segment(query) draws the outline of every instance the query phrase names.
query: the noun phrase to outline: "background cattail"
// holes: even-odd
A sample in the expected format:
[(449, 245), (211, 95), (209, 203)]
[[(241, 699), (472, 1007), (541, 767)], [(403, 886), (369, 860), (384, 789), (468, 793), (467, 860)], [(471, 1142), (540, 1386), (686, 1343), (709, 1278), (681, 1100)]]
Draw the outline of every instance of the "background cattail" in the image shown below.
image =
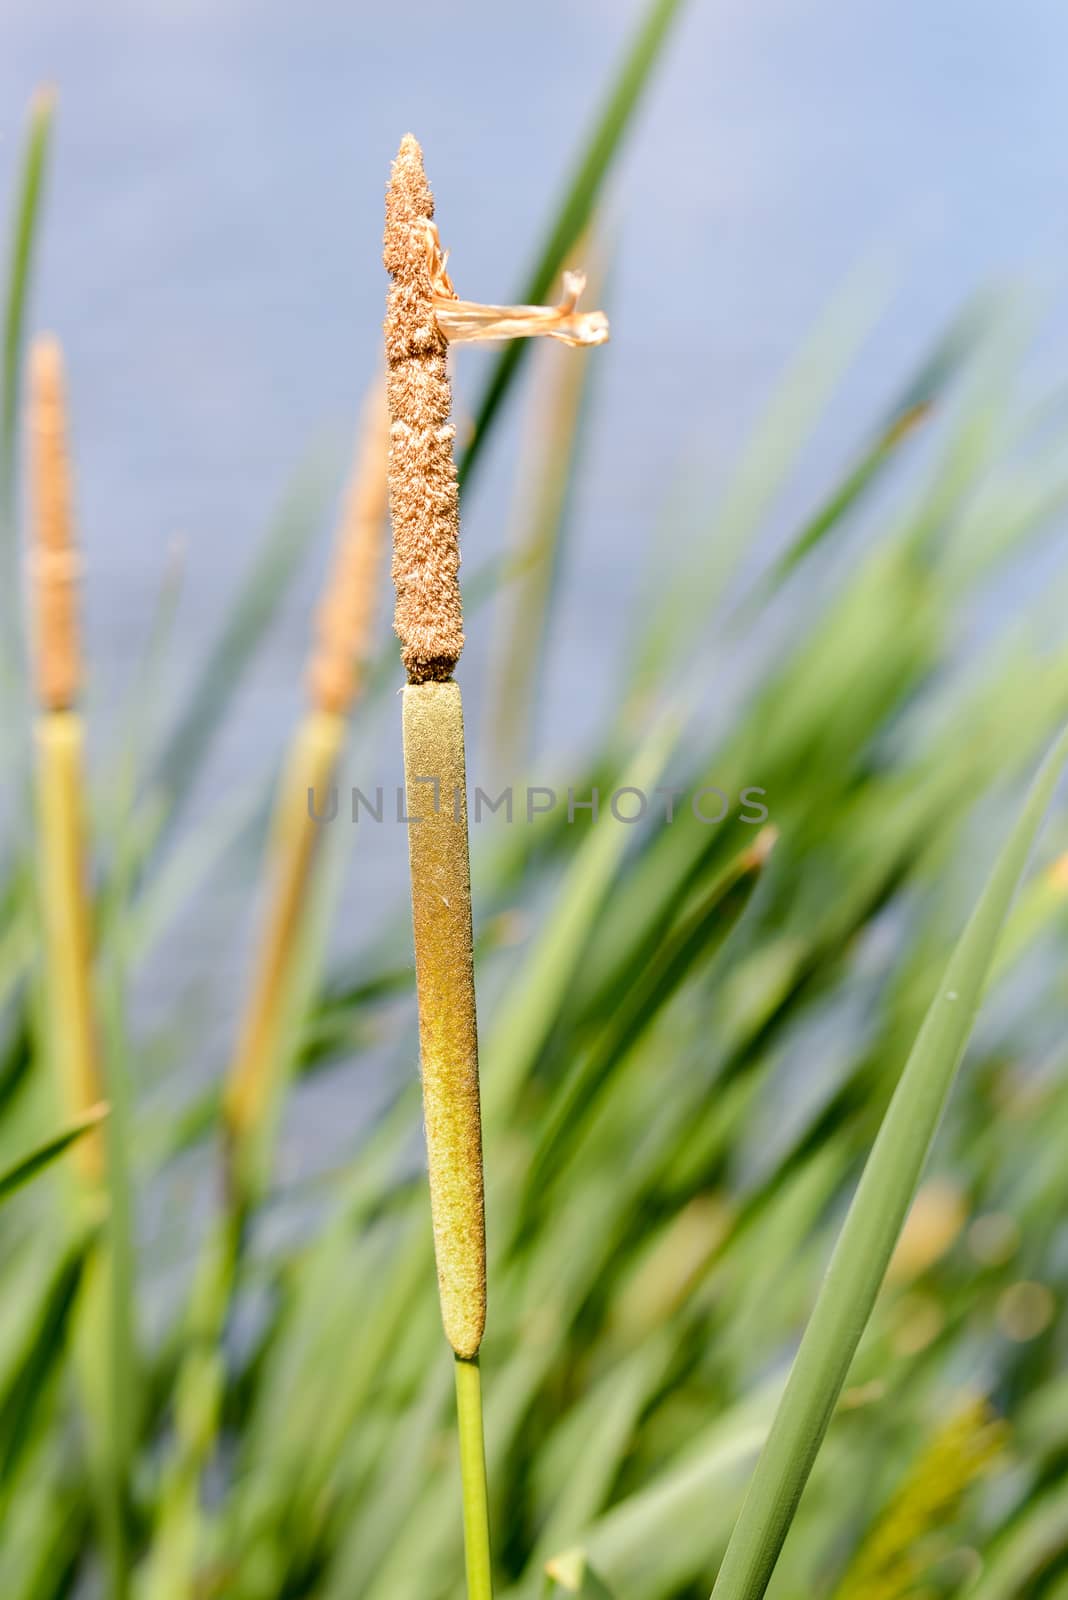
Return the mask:
[(317, 613), (314, 644), (307, 672), (308, 701), (320, 710), (344, 715), (359, 693), (373, 646), (378, 612), (379, 576), (387, 518), (387, 492), (386, 471), (389, 447), (389, 423), (384, 379), (379, 375), (370, 388), (362, 410), (354, 464), (347, 488), (331, 567)]
[(81, 666), (77, 604), (78, 555), (73, 534), (72, 495), (67, 436), (66, 403), (62, 353), (57, 339), (46, 334), (33, 341), (29, 360), (30, 400), (31, 489), (33, 500), (33, 540), (30, 556), (32, 609), (34, 621), (34, 663), (37, 697), (41, 706), (51, 711), (68, 709), (74, 704), (81, 683)]
[[(83, 724), (76, 702), (82, 676), (77, 613), (77, 569), (62, 353), (56, 339), (42, 336), (31, 346), (29, 423), (32, 505), (30, 568), (35, 683), (39, 707), (35, 730), (39, 832), (39, 879), (44, 958), (45, 1032), (66, 1120), (83, 1121), (104, 1097), (93, 988), (92, 927), (87, 864)], [(132, 1253), (123, 1143), (114, 1125), (108, 1137), (97, 1127), (77, 1143), (72, 1153), (77, 1181), (74, 1208), (80, 1229), (88, 1223), (95, 1233), (84, 1266), (71, 1338), (85, 1428), (86, 1459), (107, 1557), (111, 1594), (124, 1595), (128, 1570), (124, 1470), (136, 1423), (138, 1381), (129, 1293)], [(120, 1121), (125, 1089), (116, 1068), (108, 1097)]]
[(247, 1216), (263, 1184), (277, 1111), (284, 1088), (302, 945), (319, 833), (309, 800), (321, 811), (323, 793), (332, 785), (344, 745), (348, 713), (359, 695), (373, 644), (386, 518), (386, 408), (382, 376), (370, 388), (361, 414), (353, 468), (346, 490), (332, 560), (319, 605), (306, 679), (308, 709), (294, 733), (279, 788), (268, 855), (266, 905), (248, 994), (224, 1096), (228, 1211), (205, 1243), (188, 1311), (188, 1348), (180, 1374), (175, 1415), (176, 1448), (163, 1480), (165, 1510), (146, 1585), (148, 1600), (192, 1600), (199, 1592), (197, 1543), (188, 1534), (197, 1521), (202, 1475), (218, 1438), (224, 1379), (216, 1348), (223, 1337), (241, 1253)]
[(312, 795), (318, 808), (335, 775), (346, 732), (346, 716), (360, 692), (374, 638), (379, 578), (387, 514), (387, 416), (383, 378), (377, 377), (370, 389), (362, 411), (352, 472), (346, 491), (332, 560), (321, 598), (306, 678), (309, 707), (293, 738), (280, 785), (269, 854), (267, 901), (249, 992), (224, 1099), (232, 1177), (241, 1193), (256, 1182), (261, 1149), (280, 1090), (287, 1015), (318, 833), (308, 800)]
[[(34, 676), (40, 710), (35, 730), (40, 848), (40, 897), (45, 953), (48, 1035), (64, 1116), (75, 1121), (104, 1098), (98, 1061), (92, 991), (90, 916), (85, 852), (84, 735), (81, 718), (74, 706), (81, 678), (77, 612), (77, 551), (74, 536), (63, 361), (57, 339), (43, 335), (32, 344), (29, 365), (30, 391), (29, 422), (32, 505), (30, 564)], [(72, 1157), (83, 1178), (94, 1183), (104, 1175), (104, 1135), (96, 1130), (77, 1143)]]

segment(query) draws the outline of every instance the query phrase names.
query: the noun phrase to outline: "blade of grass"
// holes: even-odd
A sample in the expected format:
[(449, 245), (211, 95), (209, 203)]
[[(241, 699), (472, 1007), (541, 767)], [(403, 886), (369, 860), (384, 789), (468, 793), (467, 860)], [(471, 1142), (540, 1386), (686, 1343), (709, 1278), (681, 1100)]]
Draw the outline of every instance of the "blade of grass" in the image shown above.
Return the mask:
[[(628, 844), (627, 831), (610, 817), (601, 817), (576, 855), (550, 918), (528, 960), (523, 979), (496, 1019), (485, 1056), (489, 1066), (484, 1085), (484, 1119), (489, 1125), (502, 1116), (535, 1063), (570, 988), (578, 964)], [(644, 793), (654, 788), (675, 746), (680, 729), (675, 717), (663, 715), (624, 775), (624, 786)]]
[(910, 1204), (977, 1012), (997, 941), (1068, 752), (1068, 733), (1062, 733), (1046, 760), (950, 962), (905, 1067), (851, 1205), (774, 1422), (727, 1549), (713, 1592), (717, 1600), (760, 1600), (765, 1593)]
[(132, 865), (121, 846), (102, 914), (103, 933), (100, 984), (100, 1019), (111, 1111), (106, 1126), (107, 1251), (96, 1262), (86, 1309), (87, 1319), (99, 1318), (106, 1337), (106, 1360), (98, 1375), (107, 1467), (111, 1480), (113, 1553), (110, 1580), (113, 1600), (123, 1600), (129, 1591), (131, 1560), (126, 1519), (142, 1400), (142, 1374), (136, 1327), (138, 1299), (133, 1217), (134, 1199), (130, 1166), (133, 1076), (132, 1046), (128, 1016), (129, 945), (126, 910), (129, 902)]
[[(557, 274), (566, 263), (564, 257), (590, 221), (605, 178), (659, 58), (671, 26), (681, 8), (683, 0), (653, 0), (627, 54), (555, 218), (546, 241), (518, 299), (523, 303), (541, 303), (548, 295)], [(476, 464), (492, 424), (511, 385), (530, 341), (513, 339), (502, 347), (477, 411), (473, 435), (458, 469), (461, 486), (467, 481)]]
[(689, 1559), (677, 1560), (678, 1547), (690, 1541), (695, 1524), (702, 1524), (702, 1538), (707, 1539), (708, 1505), (728, 1502), (738, 1470), (755, 1456), (766, 1436), (768, 1423), (778, 1392), (778, 1385), (764, 1385), (760, 1391), (733, 1405), (687, 1450), (686, 1455), (646, 1486), (616, 1504), (587, 1531), (580, 1544), (609, 1583), (649, 1582), (655, 1573), (664, 1593), (683, 1584)]
[(0, 1397), (0, 1507), (4, 1507), (19, 1457), (32, 1436), (34, 1418), (52, 1379), (60, 1369), (67, 1356), (66, 1342), (87, 1260), (85, 1241), (70, 1249), (59, 1266), (36, 1315), (26, 1343), (24, 1355), (10, 1386)]
[(90, 1109), (62, 1130), (8, 1166), (0, 1175), (0, 1201), (6, 1199), (48, 1167), (73, 1144), (101, 1122), (109, 1109), (104, 1103)]
[[(800, 461), (831, 400), (885, 307), (885, 286), (869, 270), (841, 288), (775, 386), (732, 471), (721, 503), (715, 509), (714, 525), (684, 569), (663, 585), (664, 539), (652, 538), (647, 582), (642, 589), (641, 641), (632, 659), (630, 696), (645, 694), (693, 649), (694, 635), (703, 631), (706, 618), (716, 609)], [(845, 500), (828, 522), (828, 529), (836, 525), (851, 502)], [(650, 609), (648, 593), (652, 592), (656, 600)]]
[(43, 1434), (35, 1437), (32, 1453), (22, 1462), (17, 1482), (11, 1486), (11, 1508), (4, 1542), (2, 1570), (5, 1594), (11, 1600), (57, 1600), (70, 1590), (87, 1533), (87, 1518), (83, 1503), (73, 1503), (64, 1490), (61, 1474), (68, 1455), (60, 1436)]
[(967, 1600), (1013, 1600), (1036, 1591), (1032, 1586), (1043, 1571), (1064, 1554), (1068, 1541), (1068, 1484), (1062, 1481), (1031, 1497), (1025, 1514), (998, 1545), (977, 1582), (966, 1590)]
[(870, 443), (823, 504), (815, 511), (781, 555), (751, 599), (752, 603), (765, 597), (826, 538), (895, 456), (898, 446), (926, 419), (978, 348), (991, 323), (991, 307), (985, 298), (976, 300), (956, 317), (891, 407)]
[[(0, 402), (0, 550), (0, 593), (4, 594), (2, 621), (7, 650), (16, 651), (19, 636), (18, 599), (19, 592), (15, 521), (16, 475), (20, 407), (18, 403), (26, 313), (31, 281), (35, 245), (53, 126), (55, 95), (51, 89), (39, 88), (32, 101), (13, 222), (4, 314), (2, 398)], [(5, 660), (5, 670), (12, 670), (14, 660)]]
[(699, 960), (706, 970), (741, 919), (758, 884), (775, 841), (774, 829), (766, 829), (730, 862), (698, 904), (667, 932), (646, 967), (628, 974), (618, 987), (615, 1014), (604, 1026), (588, 1056), (569, 1072), (544, 1114), (537, 1150), (526, 1183), (528, 1205), (543, 1195), (567, 1157), (567, 1134), (576, 1135), (584, 1116), (617, 1065), (635, 1047)]
[(631, 1444), (643, 1410), (670, 1363), (674, 1338), (663, 1328), (644, 1343), (568, 1418), (571, 1427), (564, 1442), (567, 1450), (555, 1459), (547, 1455), (552, 1467), (551, 1480), (556, 1498), (538, 1540), (538, 1547), (546, 1557), (567, 1546), (597, 1516), (606, 1502)]

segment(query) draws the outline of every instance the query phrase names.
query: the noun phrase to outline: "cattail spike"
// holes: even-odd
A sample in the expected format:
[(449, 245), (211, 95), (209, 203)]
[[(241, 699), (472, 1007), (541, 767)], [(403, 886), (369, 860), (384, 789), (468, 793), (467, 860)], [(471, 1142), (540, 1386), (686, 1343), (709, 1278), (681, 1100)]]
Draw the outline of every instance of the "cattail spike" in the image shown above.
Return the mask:
[(78, 556), (74, 538), (63, 357), (60, 345), (52, 335), (36, 338), (30, 351), (30, 433), (33, 524), (31, 575), (35, 628), (35, 660), (38, 695), (42, 705), (50, 710), (64, 710), (75, 703), (82, 678), (77, 609)]
[(446, 366), (447, 342), (435, 319), (425, 233), (433, 215), (433, 203), (418, 144), (410, 134), (401, 142), (387, 194), (384, 262), (392, 277), (385, 324), (388, 405), (390, 422), (389, 501), (394, 535), (393, 576), (396, 588), (395, 626), (410, 683), (450, 678), (464, 644), (459, 580), (459, 520), (457, 480), (452, 448), (455, 431), (450, 421), (451, 393)]
[(249, 994), (226, 1087), (223, 1106), (234, 1195), (242, 1198), (258, 1181), (262, 1142), (277, 1100), (282, 1052), (281, 1037), (293, 991), (293, 973), (312, 862), (320, 831), (310, 814), (314, 807), (324, 808), (340, 756), (346, 727), (343, 717), (326, 710), (306, 714), (290, 749), (280, 785), (270, 854), (269, 897)]
[(485, 1239), (478, 1055), (473, 960), (462, 704), (458, 684), (427, 682), (403, 690), (403, 731), (422, 1078), (429, 1176), (441, 1309), (447, 1339), (458, 1356), (470, 1359), (477, 1353), (484, 1328), (486, 1308)]
[[(390, 427), (389, 500), (394, 536), (395, 625), (409, 682), (403, 693), (404, 764), (409, 825), (409, 851), (426, 1143), (440, 1303), (445, 1333), (456, 1355), (466, 1562), (470, 1600), (491, 1600), (492, 1584), (480, 1383), (476, 1364), (486, 1316), (486, 1258), (480, 1103), (462, 706), (459, 687), (450, 679), (464, 643), (459, 582), (459, 509), (447, 360), (447, 316), (459, 306), (433, 224), (433, 203), (417, 141), (407, 135), (394, 162), (386, 202), (384, 261), (391, 278), (385, 326)], [(506, 335), (552, 330), (573, 342), (599, 343), (608, 325), (583, 327), (574, 306), (581, 284), (574, 277), (566, 286), (566, 302), (533, 330), (526, 308), (468, 308), (467, 316)]]
[[(60, 1101), (65, 1118), (73, 1121), (83, 1116), (106, 1096), (98, 1056), (91, 978), (92, 957), (91, 922), (86, 885), (84, 782), (84, 733), (78, 712), (52, 709), (37, 719), (35, 738), (37, 750), (42, 924), (49, 1003), (50, 1050), (54, 1059)], [(81, 1139), (71, 1155), (78, 1172), (93, 1185), (102, 1178), (105, 1166), (105, 1137), (100, 1129)]]
[(410, 249), (408, 232), (413, 223), (432, 221), (434, 214), (434, 200), (425, 172), (421, 147), (414, 136), (410, 132), (402, 138), (392, 169), (386, 200), (386, 225), (384, 241), (384, 263), (391, 275), (406, 275), (410, 265)]
[(332, 564), (317, 617), (316, 639), (308, 669), (308, 693), (316, 710), (345, 715), (360, 688), (362, 676), (373, 645), (379, 570), (387, 516), (387, 466), (389, 450), (389, 422), (384, 380), (379, 376), (368, 395), (361, 419), (355, 465), (349, 482)]

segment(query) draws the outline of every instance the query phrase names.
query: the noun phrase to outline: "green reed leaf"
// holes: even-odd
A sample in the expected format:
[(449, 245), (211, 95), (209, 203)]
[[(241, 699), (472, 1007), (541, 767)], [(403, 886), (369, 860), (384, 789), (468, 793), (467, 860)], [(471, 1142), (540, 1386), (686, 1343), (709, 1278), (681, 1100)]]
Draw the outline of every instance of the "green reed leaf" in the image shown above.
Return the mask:
[(981, 898), (955, 950), (907, 1062), (855, 1194), (773, 1424), (733, 1532), (713, 1592), (715, 1600), (762, 1600), (875, 1300), (915, 1190), (975, 1019), (999, 936), (1068, 752), (1068, 732), (1062, 733), (1039, 772), (1018, 821), (1000, 855)]
[(12, 1163), (0, 1175), (0, 1201), (5, 1200), (48, 1167), (73, 1144), (101, 1122), (108, 1112), (108, 1106), (101, 1104), (91, 1109), (64, 1129)]
[(4, 645), (4, 671), (17, 670), (17, 663), (6, 659), (7, 649), (14, 649), (18, 637), (18, 557), (15, 520), (21, 364), (34, 255), (54, 117), (55, 96), (51, 90), (40, 89), (32, 101), (13, 217), (4, 310), (2, 362), (3, 372), (0, 387), (0, 593), (3, 597), (0, 619), (8, 645)]

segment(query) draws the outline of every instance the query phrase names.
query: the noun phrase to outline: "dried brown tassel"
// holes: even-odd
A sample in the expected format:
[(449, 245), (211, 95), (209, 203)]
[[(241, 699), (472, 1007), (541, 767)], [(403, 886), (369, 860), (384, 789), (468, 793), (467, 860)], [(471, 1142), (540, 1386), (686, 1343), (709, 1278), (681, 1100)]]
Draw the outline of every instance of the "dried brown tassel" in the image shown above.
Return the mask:
[(563, 297), (556, 307), (525, 305), (503, 306), (460, 300), (447, 273), (448, 253), (442, 250), (436, 227), (431, 223), (427, 225), (426, 242), (434, 308), (439, 327), (450, 343), (501, 340), (544, 335), (574, 347), (596, 347), (609, 339), (609, 324), (603, 311), (578, 312), (577, 303), (586, 286), (586, 276), (580, 271), (565, 271), (563, 275)]
[(578, 312), (577, 301), (586, 281), (580, 272), (564, 273), (564, 297), (557, 307), (484, 305), (457, 297), (433, 220), (434, 206), (417, 141), (409, 134), (402, 140), (387, 193), (384, 262), (392, 278), (385, 325), (390, 425), (389, 495), (394, 537), (393, 576), (397, 591), (395, 629), (401, 641), (403, 662), (411, 683), (449, 678), (464, 644), (459, 583), (459, 517), (447, 353), (449, 341), (495, 340), (544, 335), (572, 345), (589, 347), (605, 343), (610, 333), (602, 311)]
[(65, 710), (76, 702), (81, 682), (82, 670), (77, 613), (77, 583), (80, 564), (74, 538), (63, 358), (57, 339), (43, 335), (34, 341), (29, 359), (31, 482), (34, 506), (34, 540), (30, 560), (35, 643), (34, 659), (38, 700), (47, 710)]
[(449, 678), (464, 644), (459, 583), (459, 517), (457, 480), (452, 448), (455, 431), (450, 419), (451, 393), (446, 365), (447, 343), (435, 316), (427, 246), (427, 227), (433, 216), (433, 202), (417, 141), (409, 134), (400, 145), (387, 195), (384, 261), (392, 279), (385, 323), (388, 404), (390, 420), (389, 499), (394, 545), (392, 573), (397, 593), (394, 625), (402, 647), (402, 658), (410, 683)]

